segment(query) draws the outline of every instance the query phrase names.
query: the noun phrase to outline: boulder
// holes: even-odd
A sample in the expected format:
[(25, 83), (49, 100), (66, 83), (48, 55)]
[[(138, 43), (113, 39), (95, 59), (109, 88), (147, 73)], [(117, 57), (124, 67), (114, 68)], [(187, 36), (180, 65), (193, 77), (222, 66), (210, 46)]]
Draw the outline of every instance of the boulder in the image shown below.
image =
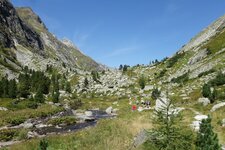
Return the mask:
[(206, 115), (196, 115), (194, 118), (198, 121), (202, 121), (203, 119), (207, 119), (209, 117)]
[(92, 116), (93, 116), (93, 115), (92, 111), (85, 111), (85, 113), (84, 114), (89, 117)]
[(8, 109), (4, 107), (0, 107), (0, 111), (7, 111)]
[(222, 126), (225, 127), (225, 117), (222, 121)]
[(30, 131), (27, 133), (27, 138), (30, 139), (30, 138), (39, 137), (39, 134), (37, 132), (33, 131), (34, 132)]
[(219, 103), (213, 106), (211, 110), (209, 111), (213, 112), (218, 109), (224, 106), (225, 106), (225, 102), (220, 102), (222, 103)]
[(113, 109), (111, 105), (110, 107), (109, 107), (104, 111), (108, 114), (112, 114), (112, 111)]
[(146, 91), (153, 90), (154, 86), (150, 85), (146, 85), (148, 86), (145, 86), (144, 91)]
[(112, 110), (112, 114), (113, 112), (114, 114), (118, 112), (118, 110), (120, 109), (116, 108)]
[(50, 125), (42, 124), (43, 123), (35, 125), (36, 128), (41, 128), (48, 127)]
[(34, 125), (33, 124), (28, 122), (25, 122), (19, 125), (20, 127), (28, 129), (28, 128), (32, 128)]
[(207, 98), (200, 98), (198, 99), (198, 103), (204, 104), (202, 105), (204, 106), (208, 106), (206, 105), (210, 104), (210, 100)]

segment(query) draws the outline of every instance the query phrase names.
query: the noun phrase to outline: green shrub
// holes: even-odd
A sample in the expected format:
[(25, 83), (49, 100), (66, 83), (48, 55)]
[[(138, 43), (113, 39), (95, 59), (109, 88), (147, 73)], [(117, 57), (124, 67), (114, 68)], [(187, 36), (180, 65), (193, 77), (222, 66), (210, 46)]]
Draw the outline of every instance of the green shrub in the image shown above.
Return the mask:
[(33, 109), (37, 109), (38, 107), (38, 106), (37, 102), (31, 101), (30, 100), (27, 104), (27, 107)]
[(202, 93), (203, 97), (205, 97), (209, 98), (210, 102), (213, 103), (214, 103), (215, 99), (217, 99), (218, 95), (218, 93), (216, 89), (215, 88), (212, 92), (211, 90), (211, 86), (208, 84), (204, 84), (202, 88)]
[(169, 59), (168, 58), (167, 67), (169, 68), (173, 67), (178, 61), (180, 59), (184, 57), (185, 55), (184, 51), (183, 53), (176, 53), (176, 55)]
[(28, 129), (21, 129), (18, 133), (17, 139), (20, 140), (28, 139), (27, 138)]
[(204, 84), (202, 88), (202, 93), (203, 97), (208, 97), (209, 98), (211, 94), (210, 85), (208, 84)]
[(184, 83), (188, 81), (189, 79), (189, 74), (187, 73), (184, 74), (176, 78), (172, 78), (171, 82), (176, 83)]
[(225, 75), (220, 72), (219, 72), (216, 77), (209, 82), (209, 84), (211, 84), (213, 86), (217, 86), (224, 85), (225, 83)]
[(63, 124), (67, 125), (71, 125), (76, 123), (76, 119), (74, 117), (70, 116), (65, 116), (67, 117), (54, 118), (50, 120), (47, 122), (48, 124), (57, 125)]
[(2, 129), (4, 130), (0, 130), (0, 141), (9, 141), (13, 139), (17, 134), (17, 130), (13, 129)]
[(146, 84), (146, 80), (143, 74), (139, 79), (138, 82), (140, 86), (141, 89), (144, 89)]
[(157, 78), (160, 78), (164, 76), (167, 70), (166, 69), (162, 69), (164, 70), (160, 71), (159, 76), (158, 74)]
[(48, 141), (46, 139), (42, 139), (39, 144), (39, 150), (47, 150), (48, 145)]
[(82, 101), (79, 99), (75, 99), (71, 101), (70, 100), (70, 104), (69, 102), (71, 108), (75, 110), (82, 106)]
[(14, 126), (17, 125), (21, 124), (22, 123), (26, 120), (25, 117), (19, 116), (15, 117), (12, 117), (7, 119), (7, 123), (8, 123)]
[(203, 72), (198, 75), (199, 78), (203, 76), (205, 76), (212, 73), (216, 72), (216, 70), (214, 69), (210, 69), (210, 70)]

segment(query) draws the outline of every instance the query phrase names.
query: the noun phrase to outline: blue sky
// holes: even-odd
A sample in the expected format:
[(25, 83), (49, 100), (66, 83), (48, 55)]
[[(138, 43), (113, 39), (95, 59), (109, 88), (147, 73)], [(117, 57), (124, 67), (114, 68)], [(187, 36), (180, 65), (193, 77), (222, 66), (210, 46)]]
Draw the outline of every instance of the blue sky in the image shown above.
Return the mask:
[(61, 38), (66, 37), (75, 43), (84, 53), (101, 63), (113, 67), (117, 67), (121, 64), (135, 65), (136, 64), (148, 64), (150, 60), (160, 59), (173, 54), (183, 45), (204, 28), (221, 16), (225, 14), (225, 0), (219, 0), (216, 1), (208, 0), (127, 0), (11, 0), (15, 6), (29, 6), (39, 15), (51, 32), (61, 39)]

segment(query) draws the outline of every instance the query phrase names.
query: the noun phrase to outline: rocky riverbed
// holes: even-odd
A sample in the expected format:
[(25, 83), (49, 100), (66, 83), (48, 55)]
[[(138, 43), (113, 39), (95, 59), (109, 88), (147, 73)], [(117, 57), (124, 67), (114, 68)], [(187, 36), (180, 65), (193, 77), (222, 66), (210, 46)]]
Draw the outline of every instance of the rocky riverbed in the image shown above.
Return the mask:
[[(28, 129), (27, 137), (28, 139), (36, 137), (43, 137), (52, 134), (59, 134), (73, 132), (89, 127), (92, 127), (96, 125), (98, 120), (101, 119), (112, 118), (116, 117), (116, 113), (107, 113), (107, 111), (103, 110), (96, 109), (92, 110), (85, 110), (87, 111), (81, 110), (77, 110), (67, 109), (67, 110), (54, 114), (54, 115), (43, 118), (34, 118), (26, 120), (25, 122), (19, 125), (15, 126), (5, 126), (0, 128), (0, 132), (1, 130), (14, 129)], [(73, 120), (73, 119), (76, 121), (68, 124), (64, 122), (58, 122), (58, 124), (53, 124), (49, 123), (50, 121), (51, 120), (63, 118), (67, 118), (67, 117)], [(5, 142), (0, 142), (0, 147), (8, 146), (15, 143), (16, 142), (17, 143), (20, 141), (9, 141)]]

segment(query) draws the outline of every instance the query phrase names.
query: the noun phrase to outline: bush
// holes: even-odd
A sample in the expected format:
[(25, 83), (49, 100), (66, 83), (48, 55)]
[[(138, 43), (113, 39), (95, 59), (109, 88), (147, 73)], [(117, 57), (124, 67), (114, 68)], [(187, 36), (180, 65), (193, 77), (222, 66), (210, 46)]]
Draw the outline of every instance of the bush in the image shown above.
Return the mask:
[(143, 74), (139, 79), (138, 83), (139, 83), (141, 89), (144, 89), (145, 88), (146, 80)]
[(173, 67), (176, 63), (176, 61), (177, 63), (179, 59), (184, 57), (185, 53), (184, 52), (182, 53), (178, 53), (174, 56), (172, 58), (168, 59), (167, 67), (169, 68)]
[(21, 129), (18, 134), (18, 135), (17, 139), (20, 140), (28, 139), (27, 138), (28, 129)]
[(204, 84), (202, 88), (202, 93), (203, 97), (205, 97), (209, 98), (211, 94), (210, 85), (208, 84)]
[(42, 139), (39, 144), (39, 150), (47, 150), (48, 145), (48, 141), (46, 139)]
[(162, 69), (164, 70), (160, 71), (159, 76), (158, 74), (157, 78), (160, 78), (164, 76), (167, 70), (166, 69)]
[(22, 123), (26, 120), (25, 117), (21, 117), (17, 116), (17, 117), (8, 118), (8, 120), (6, 122), (14, 126), (17, 125), (21, 124)]
[(176, 83), (184, 83), (188, 81), (189, 79), (189, 74), (187, 73), (184, 74), (176, 78), (172, 78), (171, 82)]
[(10, 141), (11, 140), (16, 136), (17, 132), (15, 129), (2, 129), (4, 130), (0, 130), (0, 141)]
[(212, 73), (216, 71), (215, 69), (210, 69), (210, 70), (203, 72), (198, 75), (199, 78), (203, 76), (205, 76)]
[(75, 110), (82, 106), (82, 101), (80, 99), (76, 99), (72, 101), (70, 101), (70, 107)]
[(211, 84), (213, 86), (217, 86), (224, 85), (225, 83), (225, 75), (220, 72), (219, 72), (215, 78), (208, 83)]
[(47, 122), (48, 124), (57, 125), (63, 124), (67, 125), (71, 125), (76, 123), (76, 119), (75, 118), (71, 116), (72, 117), (69, 116), (65, 116), (67, 117), (55, 118), (54, 118), (50, 120)]
[(27, 107), (33, 109), (37, 109), (38, 105), (37, 102), (31, 101), (30, 100), (27, 104)]
[(215, 100), (218, 96), (217, 90), (215, 88), (212, 92), (211, 90), (211, 86), (208, 84), (204, 84), (202, 88), (202, 93), (203, 97), (205, 97), (209, 98), (210, 102), (213, 103), (214, 103)]

